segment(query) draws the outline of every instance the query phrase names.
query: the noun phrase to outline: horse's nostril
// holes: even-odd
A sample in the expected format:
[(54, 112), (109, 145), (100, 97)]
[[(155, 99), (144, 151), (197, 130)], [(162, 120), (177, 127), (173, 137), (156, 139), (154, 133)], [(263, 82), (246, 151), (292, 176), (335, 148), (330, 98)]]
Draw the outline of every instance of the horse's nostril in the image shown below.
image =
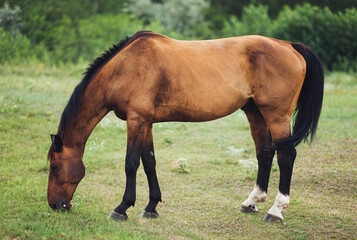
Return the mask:
[(50, 204), (50, 206), (54, 211), (57, 207), (56, 204), (52, 203), (54, 204)]
[(67, 205), (65, 202), (62, 202), (61, 207), (61, 209), (66, 209)]

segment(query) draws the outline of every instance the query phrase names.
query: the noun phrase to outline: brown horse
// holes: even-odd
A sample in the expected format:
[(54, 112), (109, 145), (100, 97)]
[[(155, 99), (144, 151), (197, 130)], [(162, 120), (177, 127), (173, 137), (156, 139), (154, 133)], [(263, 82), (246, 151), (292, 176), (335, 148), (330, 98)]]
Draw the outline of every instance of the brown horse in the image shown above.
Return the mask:
[[(82, 159), (86, 141), (96, 125), (108, 112), (113, 110), (118, 118), (127, 121), (127, 149), (125, 162), (126, 186), (122, 202), (108, 217), (118, 220), (127, 219), (126, 210), (136, 202), (136, 174), (141, 158), (148, 181), (150, 194), (150, 200), (141, 217), (158, 217), (156, 207), (161, 198), (161, 194), (156, 174), (152, 130), (153, 123), (168, 121), (202, 122), (222, 118), (241, 108), (247, 116), (255, 145), (259, 168), (256, 184), (248, 199), (241, 206), (241, 212), (255, 212), (257, 204), (266, 199), (273, 156), (277, 152), (280, 175), (279, 191), (274, 204), (265, 217), (265, 221), (282, 221), (281, 211), (289, 205), (289, 192), (293, 165), (296, 155), (295, 146), (310, 136), (312, 141), (316, 129), (322, 105), (324, 78), (323, 70), (319, 59), (310, 49), (303, 45), (259, 36), (246, 36), (204, 41), (179, 41), (151, 32), (139, 32), (117, 44), (91, 64), (80, 83), (75, 89), (62, 115), (57, 134), (51, 135), (52, 143), (48, 155), (50, 162), (48, 189), (48, 202), (51, 208), (70, 210), (73, 193), (86, 172)], [(295, 108), (295, 120), (291, 135), (290, 121)]]

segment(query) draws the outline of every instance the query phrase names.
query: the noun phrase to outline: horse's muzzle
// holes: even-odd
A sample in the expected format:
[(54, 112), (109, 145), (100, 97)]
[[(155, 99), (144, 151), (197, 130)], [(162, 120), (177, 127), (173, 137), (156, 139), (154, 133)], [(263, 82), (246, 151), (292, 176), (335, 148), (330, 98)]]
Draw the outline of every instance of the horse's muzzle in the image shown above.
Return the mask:
[(54, 210), (66, 210), (66, 211), (70, 210), (70, 209), (72, 206), (72, 204), (65, 201), (61, 202), (60, 204), (58, 203), (49, 203), (49, 206)]

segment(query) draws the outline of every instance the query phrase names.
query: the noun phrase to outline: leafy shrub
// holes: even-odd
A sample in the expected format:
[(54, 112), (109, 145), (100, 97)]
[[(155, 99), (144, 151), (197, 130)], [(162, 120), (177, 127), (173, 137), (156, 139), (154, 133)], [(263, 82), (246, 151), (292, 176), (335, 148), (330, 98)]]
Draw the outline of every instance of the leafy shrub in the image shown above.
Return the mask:
[(224, 23), (222, 33), (223, 37), (236, 36), (248, 35), (255, 34), (269, 36), (273, 33), (271, 32), (272, 28), (272, 21), (268, 14), (268, 7), (263, 5), (257, 5), (251, 4), (243, 8), (242, 16), (240, 20), (235, 16), (231, 16), (229, 20)]
[(61, 24), (52, 30), (56, 37), (54, 43), (55, 47), (53, 51), (53, 55), (56, 62), (60, 61), (69, 62), (75, 62), (81, 59), (89, 62), (102, 53), (114, 44), (137, 31), (142, 30), (143, 26), (143, 21), (124, 13), (117, 14), (94, 15), (79, 22), (79, 40), (75, 33), (75, 29), (71, 27), (71, 20), (67, 17), (63, 17)]
[(14, 35), (0, 27), (0, 59), (0, 63), (22, 62), (22, 59), (26, 58), (30, 55), (31, 43), (29, 39), (24, 36), (20, 34), (18, 34)]
[[(166, 35), (172, 32), (180, 33), (186, 37), (197, 36), (197, 30), (203, 35), (207, 35), (208, 28), (204, 21), (204, 16), (203, 12), (210, 6), (207, 0), (165, 0), (160, 3), (156, 3), (151, 0), (131, 0), (127, 5), (127, 11), (131, 13), (139, 18), (143, 19), (146, 24), (150, 24), (151, 21), (155, 21), (164, 27)], [(204, 29), (204, 31), (199, 31), (200, 29)]]
[(321, 8), (307, 4), (292, 9), (286, 6), (280, 13), (278, 17), (275, 21), (273, 35), (278, 38), (296, 42), (301, 42), (307, 45), (315, 51), (328, 69), (339, 68), (343, 65), (346, 69), (346, 63), (348, 68), (356, 68), (357, 50), (357, 45), (355, 40), (357, 36), (357, 13), (356, 9), (347, 10), (345, 14), (340, 12), (337, 14), (332, 13), (328, 8)]
[(13, 10), (10, 8), (8, 3), (6, 1), (3, 8), (0, 8), (0, 27), (1, 25), (4, 29), (4, 30), (8, 31), (14, 35), (20, 33), (21, 22), (21, 15), (20, 17), (21, 10), (19, 6), (15, 6)]
[(331, 68), (337, 70), (341, 70), (345, 71), (348, 70), (352, 70), (357, 71), (357, 17), (357, 9), (354, 8), (350, 9), (346, 9), (345, 13), (339, 12), (337, 16), (336, 15), (337, 20), (334, 34), (329, 41), (332, 41), (335, 51), (336, 56), (333, 60), (331, 64)]
[(83, 19), (80, 23), (80, 29), (83, 40), (83, 50), (82, 57), (85, 59), (90, 60), (102, 53), (114, 44), (125, 38), (125, 37), (133, 34), (138, 31), (143, 30), (143, 21), (136, 18), (131, 15), (124, 13), (118, 14), (95, 15), (87, 19)]

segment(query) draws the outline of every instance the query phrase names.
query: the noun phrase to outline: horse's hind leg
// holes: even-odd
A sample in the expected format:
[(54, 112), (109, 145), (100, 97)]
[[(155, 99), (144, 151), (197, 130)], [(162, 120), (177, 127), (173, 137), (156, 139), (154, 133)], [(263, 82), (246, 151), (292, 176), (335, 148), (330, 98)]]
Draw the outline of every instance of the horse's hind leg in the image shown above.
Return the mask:
[(250, 125), (251, 131), (252, 136), (255, 143), (257, 160), (258, 160), (258, 172), (256, 184), (253, 190), (247, 200), (242, 203), (240, 210), (242, 212), (248, 213), (257, 211), (257, 204), (265, 201), (267, 195), (268, 185), (272, 163), (275, 152), (274, 148), (273, 148), (269, 130), (268, 129), (266, 122), (258, 108), (252, 100), (245, 105), (242, 109), (245, 113), (248, 119)]
[[(265, 221), (272, 222), (280, 222), (283, 220), (282, 211), (288, 207), (289, 203), (289, 198), (290, 188), (293, 166), (296, 156), (296, 150), (294, 146), (290, 146), (283, 150), (277, 150), (277, 159), (280, 171), (279, 191), (276, 197), (274, 205), (270, 209), (264, 218)], [(274, 142), (285, 139), (290, 137), (290, 119), (285, 121), (276, 121), (269, 123), (269, 127), (271, 131), (272, 137)]]
[(156, 164), (154, 153), (153, 139), (152, 132), (152, 125), (150, 125), (148, 129), (145, 142), (143, 148), (141, 156), (145, 172), (147, 176), (149, 188), (149, 198), (150, 196), (149, 202), (143, 213), (142, 212), (141, 217), (150, 218), (156, 218), (159, 216), (156, 210), (156, 207), (159, 201), (161, 201), (161, 194), (155, 168)]

